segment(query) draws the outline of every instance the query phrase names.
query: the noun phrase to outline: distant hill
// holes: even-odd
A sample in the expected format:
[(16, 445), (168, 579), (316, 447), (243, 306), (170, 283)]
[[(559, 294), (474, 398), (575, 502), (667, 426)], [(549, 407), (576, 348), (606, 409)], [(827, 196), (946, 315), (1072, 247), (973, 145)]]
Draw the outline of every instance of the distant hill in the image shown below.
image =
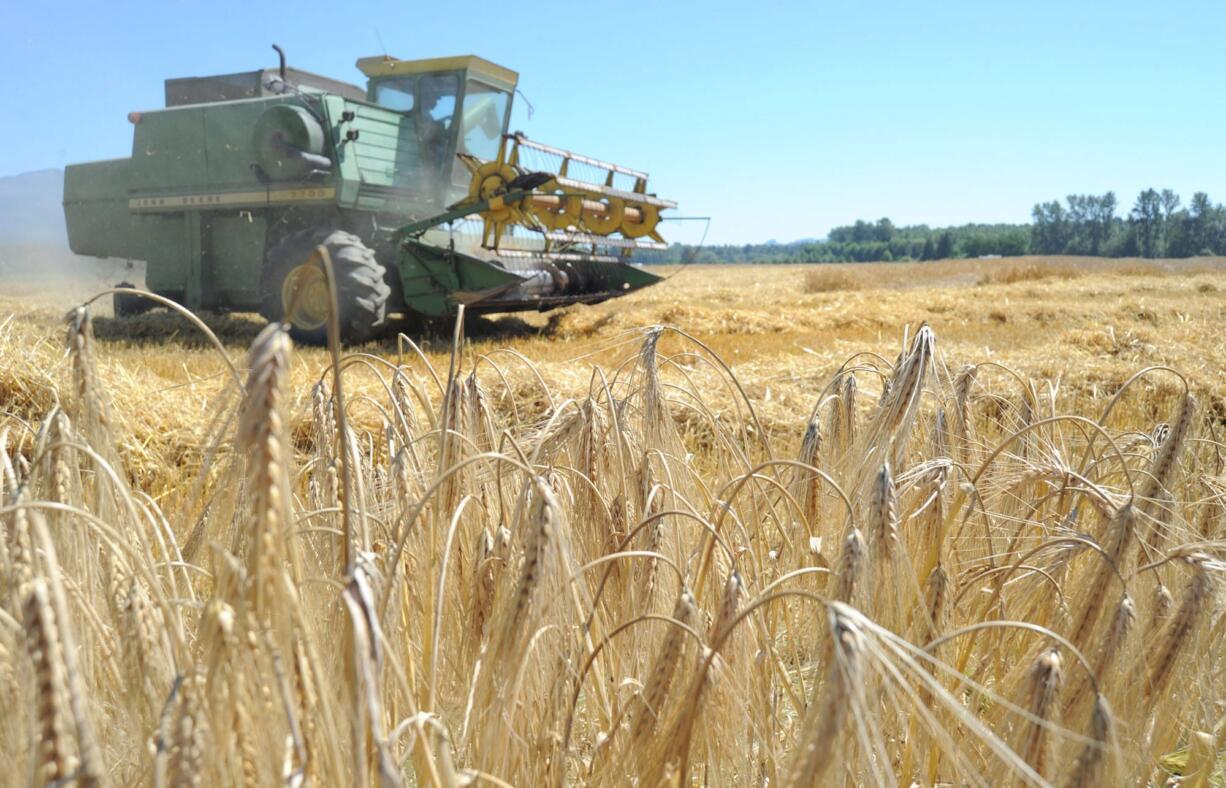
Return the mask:
[(63, 170), (48, 169), (9, 176), (0, 176), (0, 246), (19, 246), (38, 245), (67, 247), (67, 240), (62, 206), (63, 188)]

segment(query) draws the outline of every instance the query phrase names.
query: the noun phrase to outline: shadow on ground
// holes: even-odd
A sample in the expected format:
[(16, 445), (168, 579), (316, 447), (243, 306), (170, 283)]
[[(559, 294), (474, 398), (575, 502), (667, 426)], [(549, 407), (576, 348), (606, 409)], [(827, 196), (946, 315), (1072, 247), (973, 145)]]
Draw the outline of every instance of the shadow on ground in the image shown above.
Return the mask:
[[(122, 318), (96, 316), (93, 321), (95, 337), (99, 341), (139, 346), (162, 347), (171, 343), (186, 348), (201, 348), (211, 345), (198, 328), (185, 318), (168, 310), (158, 309), (134, 316)], [(396, 352), (398, 333), (403, 333), (427, 351), (445, 352), (452, 342), (454, 326), (452, 321), (407, 321), (394, 326), (387, 335), (364, 346), (369, 351)], [(554, 331), (558, 321), (552, 320), (545, 326), (535, 326), (518, 317), (504, 316), (493, 318), (473, 316), (466, 319), (465, 336), (470, 339), (495, 342), (534, 336), (550, 336)], [(247, 348), (267, 322), (257, 314), (200, 312), (198, 316), (227, 348)]]

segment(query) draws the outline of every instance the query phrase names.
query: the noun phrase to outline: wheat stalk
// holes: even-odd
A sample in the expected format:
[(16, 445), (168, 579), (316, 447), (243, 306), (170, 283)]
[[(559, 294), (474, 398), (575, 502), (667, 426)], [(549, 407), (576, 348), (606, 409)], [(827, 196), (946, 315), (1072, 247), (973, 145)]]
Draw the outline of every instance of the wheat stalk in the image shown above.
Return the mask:
[[(212, 402), (216, 418), (153, 441), (144, 432), (169, 393), (146, 390), (147, 413), (106, 389), (130, 384), (127, 351), (94, 340), (88, 310), (70, 315), (62, 411), (46, 377), (44, 410), (0, 368), (0, 394), (18, 393), (0, 417), (0, 694), (0, 759), (34, 781), (171, 785), (405, 785), (1158, 784), (1189, 735), (1198, 745), (1191, 779), (1207, 779), (1212, 710), (1220, 704), (1226, 619), (1219, 603), (1222, 468), (1214, 424), (1181, 392), (1167, 426), (1152, 427), (1166, 389), (1133, 384), (1171, 371), (1146, 369), (1107, 395), (1088, 386), (1033, 380), (994, 361), (949, 367), (929, 326), (908, 334), (894, 363), (867, 351), (843, 362), (808, 409), (792, 408), (792, 394), (768, 398), (698, 339), (670, 327), (620, 333), (562, 371), (455, 333), (444, 376), (428, 343), (395, 360), (380, 352), (293, 353), (283, 326), (262, 330), (252, 344), (237, 409), (229, 392)], [(203, 407), (210, 376), (198, 378), (191, 407)], [(877, 403), (857, 402), (863, 380)]]

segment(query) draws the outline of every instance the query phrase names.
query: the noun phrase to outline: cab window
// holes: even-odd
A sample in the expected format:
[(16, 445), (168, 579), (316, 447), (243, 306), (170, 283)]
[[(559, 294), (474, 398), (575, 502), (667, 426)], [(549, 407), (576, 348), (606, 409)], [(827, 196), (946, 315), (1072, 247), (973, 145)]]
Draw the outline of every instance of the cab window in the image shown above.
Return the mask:
[(415, 105), (416, 80), (412, 77), (389, 80), (382, 80), (375, 84), (374, 99), (376, 103), (389, 109), (407, 113), (412, 111)]
[(441, 125), (445, 129), (449, 129), (454, 119), (457, 95), (459, 91), (459, 77), (453, 73), (422, 76), (419, 81), (419, 92), (421, 111), (430, 120)]
[(509, 94), (475, 80), (469, 80), (466, 84), (461, 121), (460, 150), (484, 161), (494, 159), (497, 154), (501, 136), (504, 130), (509, 99)]

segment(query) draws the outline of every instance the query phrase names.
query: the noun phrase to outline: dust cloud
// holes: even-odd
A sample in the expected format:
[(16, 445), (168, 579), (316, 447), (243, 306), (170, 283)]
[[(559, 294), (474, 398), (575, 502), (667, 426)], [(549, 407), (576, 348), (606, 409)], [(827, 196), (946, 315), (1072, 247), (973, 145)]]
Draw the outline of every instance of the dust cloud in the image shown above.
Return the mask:
[(20, 298), (47, 305), (66, 306), (79, 301), (121, 282), (144, 286), (144, 263), (115, 259), (102, 259), (76, 255), (64, 246), (32, 244), (0, 245), (0, 296)]

